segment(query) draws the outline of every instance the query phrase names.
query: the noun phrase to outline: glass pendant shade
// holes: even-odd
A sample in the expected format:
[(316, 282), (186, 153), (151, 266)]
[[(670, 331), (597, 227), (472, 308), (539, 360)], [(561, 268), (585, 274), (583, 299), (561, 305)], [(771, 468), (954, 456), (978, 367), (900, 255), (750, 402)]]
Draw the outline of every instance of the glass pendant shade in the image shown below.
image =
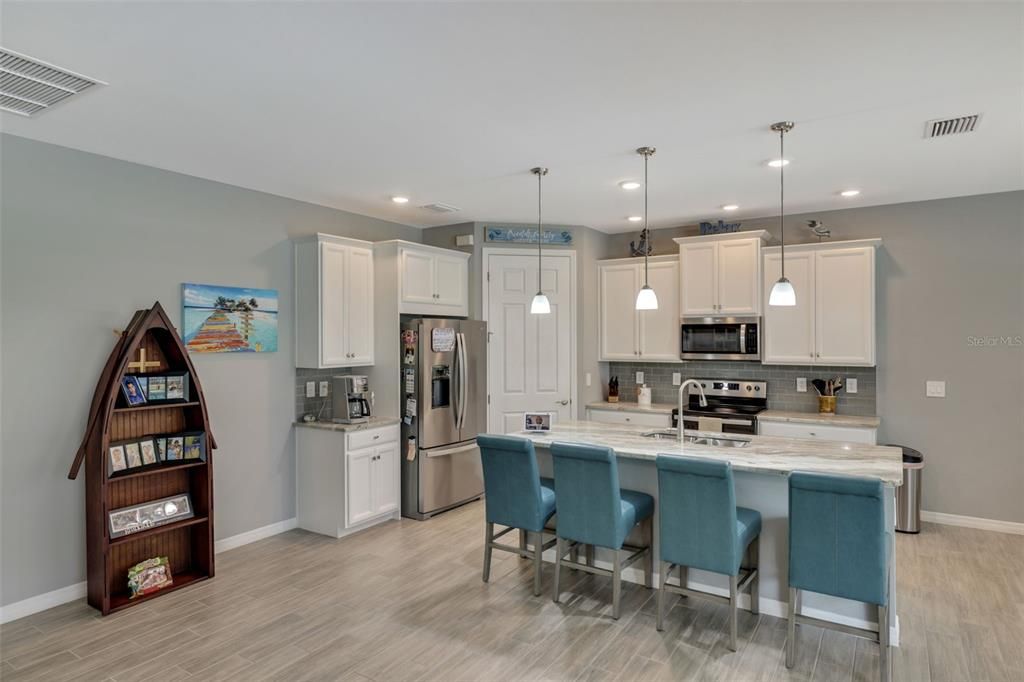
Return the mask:
[(658, 310), (658, 300), (655, 291), (648, 285), (646, 285), (639, 290), (636, 300), (635, 309), (640, 310)]
[(769, 306), (785, 306), (790, 307), (796, 305), (796, 296), (794, 288), (790, 281), (783, 277), (774, 283), (770, 293), (769, 302)]
[(531, 314), (549, 314), (551, 311), (549, 300), (546, 295), (539, 291), (532, 300), (530, 311)]

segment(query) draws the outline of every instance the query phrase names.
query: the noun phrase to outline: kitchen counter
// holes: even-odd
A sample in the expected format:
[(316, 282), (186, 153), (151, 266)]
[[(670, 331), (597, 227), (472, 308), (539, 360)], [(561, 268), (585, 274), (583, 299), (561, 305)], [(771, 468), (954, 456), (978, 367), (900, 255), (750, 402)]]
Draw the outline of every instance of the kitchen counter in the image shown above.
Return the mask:
[(831, 414), (825, 414), (814, 412), (809, 412), (774, 410), (769, 409), (757, 414), (758, 421), (765, 421), (791, 423), (806, 423), (861, 428), (878, 428), (880, 424), (880, 418), (876, 416), (866, 416)]
[(400, 419), (389, 417), (381, 417), (375, 416), (369, 418), (369, 421), (361, 423), (345, 424), (326, 421), (305, 422), (300, 420), (294, 422), (295, 426), (300, 427), (344, 432), (348, 432), (378, 428), (400, 424)]
[(618, 402), (614, 403), (606, 401), (597, 401), (586, 405), (586, 409), (613, 411), (646, 413), (671, 415), (673, 409), (677, 407), (675, 404), (662, 403), (652, 403), (649, 405), (641, 405), (636, 402)]
[[(523, 432), (516, 434), (531, 439), (536, 446), (548, 447), (554, 441), (596, 444), (611, 447), (619, 458), (653, 461), (658, 453), (681, 454), (730, 462), (735, 470), (755, 473), (784, 475), (797, 470), (832, 474), (878, 478), (888, 485), (897, 486), (902, 484), (902, 451), (898, 448), (845, 442), (764, 436), (724, 434), (728, 437), (749, 439), (749, 445), (741, 448), (708, 446), (689, 443), (681, 444), (674, 439), (645, 438), (642, 434), (652, 431), (651, 427), (581, 421), (554, 423), (550, 432)], [(686, 434), (719, 437), (723, 434), (687, 430)]]

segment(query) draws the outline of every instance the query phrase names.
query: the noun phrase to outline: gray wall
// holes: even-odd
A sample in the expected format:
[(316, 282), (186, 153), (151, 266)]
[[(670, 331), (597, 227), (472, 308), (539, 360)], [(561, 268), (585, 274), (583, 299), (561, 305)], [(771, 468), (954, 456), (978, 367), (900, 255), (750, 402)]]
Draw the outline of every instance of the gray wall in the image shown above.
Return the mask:
[(319, 231), (371, 240), (398, 238), (419, 241), (420, 230), (361, 216), (5, 135), (1, 137), (2, 166), (0, 291), (2, 308), (2, 470), (2, 545), (0, 603), (6, 604), (82, 581), (85, 577), (84, 480), (68, 481), (66, 474), (83, 432), (95, 381), (114, 343), (113, 328), (124, 326), (134, 311), (160, 300), (174, 322), (180, 322), (180, 284), (186, 282), (276, 288), (280, 297), (278, 353), (192, 356), (209, 404), (209, 413), (220, 448), (216, 452), (216, 537), (223, 538), (294, 517), (294, 456), (291, 424), (296, 408), (292, 313), (293, 291), (291, 237)]
[[(926, 456), (922, 503), (925, 510), (1024, 523), (1024, 361), (1024, 345), (978, 342), (977, 337), (1024, 337), (1024, 192), (1014, 192), (796, 215), (787, 219), (787, 243), (816, 241), (805, 227), (807, 219), (819, 219), (832, 229), (833, 240), (881, 237), (884, 241), (878, 255), (877, 401), (881, 442), (901, 443), (920, 449)], [(697, 234), (695, 226), (654, 231), (655, 253), (677, 252), (671, 237)], [(742, 220), (742, 229), (769, 229), (778, 241), (778, 219)], [(628, 244), (635, 234), (619, 234), (611, 238), (612, 257), (628, 256)], [(925, 380), (946, 380), (947, 398), (925, 398)]]
[[(578, 307), (577, 330), (577, 376), (578, 396), (577, 413), (582, 419), (586, 403), (601, 399), (603, 392), (603, 381), (607, 381), (607, 367), (598, 362), (598, 350), (596, 342), (598, 330), (597, 273), (596, 261), (606, 257), (610, 236), (584, 226), (558, 226), (573, 233), (572, 246), (544, 246), (545, 250), (574, 250), (577, 255), (577, 291)], [(426, 229), (423, 233), (423, 243), (459, 250), (472, 254), (469, 265), (470, 273), (469, 303), (471, 318), (482, 319), (483, 248), (524, 248), (530, 245), (485, 242), (485, 226), (499, 224), (505, 226), (528, 227), (532, 225), (491, 221), (454, 224)], [(458, 235), (474, 235), (474, 247), (455, 247), (455, 240)], [(591, 387), (586, 386), (586, 375), (591, 374)], [(556, 229), (556, 226), (545, 226), (545, 230)]]

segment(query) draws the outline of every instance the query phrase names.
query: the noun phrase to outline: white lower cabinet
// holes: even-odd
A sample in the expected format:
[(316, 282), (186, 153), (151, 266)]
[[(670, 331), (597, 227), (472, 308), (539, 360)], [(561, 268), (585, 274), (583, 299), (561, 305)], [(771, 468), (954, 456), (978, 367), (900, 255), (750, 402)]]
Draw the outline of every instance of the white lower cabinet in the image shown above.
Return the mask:
[(834, 426), (827, 424), (820, 424), (777, 422), (765, 421), (758, 421), (758, 435), (816, 439), (870, 444), (875, 446), (877, 437), (877, 429), (866, 427)]
[(348, 432), (321, 428), (296, 426), (297, 519), (300, 528), (339, 538), (372, 523), (397, 516), (399, 509), (399, 427), (395, 425)]
[(619, 410), (607, 410), (587, 408), (587, 420), (604, 423), (641, 425), (659, 428), (671, 428), (671, 415), (667, 414), (648, 412), (634, 412)]

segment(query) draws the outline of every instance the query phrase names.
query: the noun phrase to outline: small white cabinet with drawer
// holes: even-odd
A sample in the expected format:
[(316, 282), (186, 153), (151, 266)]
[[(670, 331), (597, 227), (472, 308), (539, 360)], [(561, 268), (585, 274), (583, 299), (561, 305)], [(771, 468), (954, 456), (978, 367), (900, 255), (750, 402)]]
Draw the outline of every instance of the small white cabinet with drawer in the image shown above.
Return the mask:
[(758, 435), (816, 439), (836, 441), (876, 444), (877, 429), (868, 427), (838, 426), (827, 424), (797, 423), (789, 422), (778, 422), (759, 420), (758, 425)]
[(647, 411), (610, 410), (594, 408), (587, 408), (587, 420), (605, 423), (640, 425), (661, 428), (671, 428), (671, 415)]
[(296, 426), (296, 485), (298, 526), (304, 529), (334, 537), (340, 537), (383, 520), (397, 517), (399, 513), (399, 427), (395, 425), (347, 431), (301, 426)]

